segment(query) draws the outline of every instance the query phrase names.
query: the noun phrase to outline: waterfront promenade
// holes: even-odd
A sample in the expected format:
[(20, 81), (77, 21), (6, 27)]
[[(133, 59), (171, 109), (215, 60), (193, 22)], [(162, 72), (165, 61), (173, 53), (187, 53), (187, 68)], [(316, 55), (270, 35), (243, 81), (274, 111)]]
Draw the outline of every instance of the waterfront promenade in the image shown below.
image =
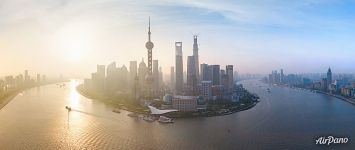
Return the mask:
[(355, 100), (350, 98), (347, 98), (343, 96), (329, 93), (317, 90), (315, 90), (315, 92), (327, 95), (338, 98), (339, 99), (343, 100), (354, 105), (355, 105)]
[(8, 104), (13, 99), (19, 94), (22, 93), (22, 92), (35, 87), (39, 87), (41, 86), (53, 84), (62, 82), (66, 82), (66, 80), (62, 81), (56, 81), (45, 83), (40, 85), (36, 85), (25, 88), (22, 88), (10, 91), (6, 91), (6, 92), (1, 94), (0, 97), (0, 110)]
[(309, 89), (297, 87), (287, 86), (289, 85), (277, 84), (272, 84), (276, 86), (288, 87), (294, 89), (294, 88), (306, 90), (313, 92), (322, 94), (334, 97), (347, 102), (351, 104), (355, 105), (355, 99), (349, 98), (339, 95), (326, 92), (318, 90)]
[(14, 92), (6, 93), (1, 97), (0, 98), (0, 110), (9, 103), (12, 99), (18, 95), (21, 91), (12, 91)]

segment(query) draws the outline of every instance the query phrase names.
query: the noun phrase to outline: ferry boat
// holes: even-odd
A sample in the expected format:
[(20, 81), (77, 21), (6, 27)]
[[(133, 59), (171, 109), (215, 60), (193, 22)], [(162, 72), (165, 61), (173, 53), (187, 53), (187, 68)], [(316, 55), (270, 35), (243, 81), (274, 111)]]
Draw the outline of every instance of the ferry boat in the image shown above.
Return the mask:
[(60, 84), (58, 84), (60, 88), (61, 87), (65, 87), (66, 84), (64, 83)]
[(117, 109), (113, 109), (112, 112), (119, 113), (120, 113), (120, 110), (116, 108)]
[(154, 117), (150, 116), (144, 116), (143, 119), (144, 120), (148, 122), (154, 122), (155, 121)]
[(136, 113), (131, 113), (127, 115), (130, 117), (138, 117), (140, 116)]
[(160, 123), (173, 123), (174, 122), (173, 119), (163, 116), (160, 116), (158, 120)]
[(69, 111), (71, 111), (71, 107), (67, 106), (65, 108)]

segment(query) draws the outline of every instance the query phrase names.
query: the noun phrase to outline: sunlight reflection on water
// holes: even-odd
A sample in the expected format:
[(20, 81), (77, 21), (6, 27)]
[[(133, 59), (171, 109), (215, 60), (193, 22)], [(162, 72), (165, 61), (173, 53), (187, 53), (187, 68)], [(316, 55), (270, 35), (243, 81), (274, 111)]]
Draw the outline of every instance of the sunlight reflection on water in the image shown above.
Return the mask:
[[(353, 137), (355, 132), (355, 128), (350, 128), (344, 124), (355, 124), (355, 119), (346, 116), (355, 116), (355, 107), (339, 100), (321, 95), (294, 91), (286, 88), (276, 87), (271, 87), (272, 93), (267, 93), (264, 89), (255, 87), (253, 91), (261, 97), (260, 102), (252, 109), (230, 115), (214, 117), (176, 119), (175, 124), (161, 124), (157, 122), (149, 123), (141, 119), (127, 117), (128, 112), (112, 113), (113, 108), (100, 102), (83, 97), (76, 90), (76, 86), (82, 82), (79, 80), (72, 80), (63, 87), (54, 84), (44, 86), (39, 90), (35, 88), (23, 92), (23, 96), (18, 96), (14, 99), (0, 111), (0, 149), (165, 149), (268, 149), (274, 149), (290, 147), (297, 149), (319, 149), (323, 147), (315, 147), (313, 138), (325, 133), (341, 133)], [(64, 106), (70, 106), (73, 110), (68, 113)], [(245, 84), (246, 88), (256, 83)]]

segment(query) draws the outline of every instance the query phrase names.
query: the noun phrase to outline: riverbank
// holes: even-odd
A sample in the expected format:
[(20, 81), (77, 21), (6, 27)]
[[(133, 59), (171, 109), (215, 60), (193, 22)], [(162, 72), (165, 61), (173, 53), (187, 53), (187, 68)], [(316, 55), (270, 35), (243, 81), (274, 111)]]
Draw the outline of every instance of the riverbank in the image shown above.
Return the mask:
[(0, 110), (4, 107), (14, 98), (20, 93), (23, 91), (36, 87), (52, 84), (64, 82), (67, 82), (65, 81), (58, 81), (54, 82), (50, 82), (43, 84), (42, 84), (38, 86), (33, 86), (25, 88), (23, 88), (16, 90), (8, 92), (4, 94), (0, 97)]
[(126, 98), (109, 98), (102, 96), (90, 94), (84, 91), (83, 88), (83, 84), (81, 84), (76, 87), (77, 92), (83, 96), (87, 98), (103, 102), (104, 103), (113, 107), (131, 112), (141, 114), (148, 115), (149, 109), (143, 107), (138, 104), (132, 102), (133, 100)]
[(238, 106), (233, 107), (225, 109), (221, 109), (217, 111), (207, 111), (209, 110), (202, 112), (174, 112), (167, 114), (168, 117), (175, 118), (186, 118), (203, 117), (208, 117), (223, 116), (230, 115), (238, 112), (247, 110), (252, 108), (260, 101), (254, 101), (254, 102), (244, 105), (238, 107)]
[(321, 91), (315, 90), (314, 89), (315, 92), (323, 94), (337, 98), (347, 102), (353, 105), (355, 105), (355, 100), (350, 99), (342, 96), (329, 93)]
[(4, 94), (0, 99), (0, 110), (5, 106), (15, 97), (22, 91), (20, 90), (16, 91), (13, 91), (9, 93)]
[[(166, 115), (172, 118), (181, 118), (202, 117), (206, 117), (221, 116), (228, 115), (241, 111), (247, 110), (255, 106), (259, 101), (258, 102), (258, 97), (250, 97), (249, 101), (244, 103), (228, 104), (220, 104), (219, 109), (215, 110), (211, 110), (207, 109), (206, 111), (198, 112), (173, 112)], [(146, 115), (149, 115), (149, 109), (138, 104), (129, 103), (126, 101), (133, 101), (131, 100), (125, 100), (117, 98), (109, 98), (102, 96), (93, 95), (88, 93), (83, 90), (83, 88), (82, 84), (75, 87), (78, 92), (78, 93), (87, 98), (100, 101), (113, 107), (124, 110), (134, 113)], [(227, 105), (227, 107), (224, 106)]]
[(306, 90), (308, 90), (312, 92), (323, 94), (325, 95), (334, 97), (347, 102), (353, 105), (355, 105), (355, 100), (353, 99), (347, 98), (340, 95), (328, 93), (323, 91), (317, 90), (309, 89), (298, 87), (291, 87), (287, 85), (278, 84), (274, 84), (272, 85), (283, 87), (288, 87), (293, 89), (296, 88)]

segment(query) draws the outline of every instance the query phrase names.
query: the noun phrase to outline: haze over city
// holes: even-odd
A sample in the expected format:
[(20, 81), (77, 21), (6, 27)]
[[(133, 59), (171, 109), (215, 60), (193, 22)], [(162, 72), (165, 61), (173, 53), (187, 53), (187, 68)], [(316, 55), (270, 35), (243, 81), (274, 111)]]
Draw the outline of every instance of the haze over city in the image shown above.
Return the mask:
[(153, 59), (158, 59), (163, 68), (164, 73), (169, 73), (170, 66), (174, 66), (175, 41), (183, 41), (183, 48), (184, 62), (186, 65), (187, 56), (192, 54), (193, 34), (199, 34), (200, 62), (211, 64), (232, 64), (239, 73), (267, 73), (276, 68), (284, 68), (286, 72), (304, 73), (309, 72), (323, 73), (331, 65), (333, 72), (341, 73), (354, 73), (355, 51), (353, 42), (355, 38), (354, 5), (352, 1), (300, 1), (296, 2), (274, 1), (255, 2), (247, 1), (178, 1), (161, 1), (154, 0), (150, 1), (83, 0), (77, 1), (53, 0), (42, 1), (10, 0), (1, 0), (0, 5), (0, 50), (2, 58), (0, 60), (1, 76), (20, 73), (25, 69), (43, 74), (54, 75), (62, 74), (68, 76), (84, 77), (95, 70), (96, 64), (108, 64), (114, 60), (119, 65), (127, 65), (131, 59), (140, 62), (142, 58), (147, 62), (145, 43), (147, 39), (147, 28), (148, 16), (151, 17), (152, 42), (156, 45), (153, 49)]

